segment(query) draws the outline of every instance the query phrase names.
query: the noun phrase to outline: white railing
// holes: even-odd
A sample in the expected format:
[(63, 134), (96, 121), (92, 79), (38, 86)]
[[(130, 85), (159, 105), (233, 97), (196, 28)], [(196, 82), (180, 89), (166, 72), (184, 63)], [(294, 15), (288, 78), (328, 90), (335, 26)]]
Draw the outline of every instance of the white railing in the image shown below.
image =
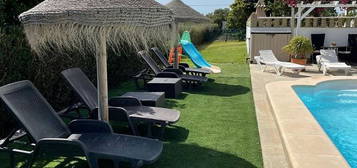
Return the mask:
[[(302, 27), (307, 27), (326, 28), (357, 28), (357, 17), (307, 17), (302, 20), (301, 28)], [(291, 17), (260, 17), (256, 18), (254, 17), (250, 17), (247, 23), (251, 27), (291, 27)], [(294, 26), (295, 25), (297, 24), (296, 18)]]

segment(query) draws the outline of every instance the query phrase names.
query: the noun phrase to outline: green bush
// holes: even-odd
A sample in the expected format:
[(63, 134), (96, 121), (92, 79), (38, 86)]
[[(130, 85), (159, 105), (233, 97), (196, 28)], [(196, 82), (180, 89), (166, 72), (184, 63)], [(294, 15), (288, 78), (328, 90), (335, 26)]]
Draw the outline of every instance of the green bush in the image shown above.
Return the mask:
[[(26, 42), (22, 33), (22, 29), (18, 27), (14, 27), (13, 29), (9, 29), (6, 32), (5, 29), (0, 29), (0, 85), (8, 84), (8, 83), (19, 80), (28, 79), (28, 76), (31, 75), (31, 71), (28, 69), (32, 69), (32, 63), (33, 61), (31, 57), (31, 53), (29, 48), (26, 44)], [(8, 115), (5, 114), (1, 107), (0, 112), (0, 136), (4, 134), (9, 131), (7, 126), (12, 126)]]
[(286, 52), (290, 54), (293, 58), (306, 58), (306, 55), (310, 55), (313, 50), (312, 44), (310, 40), (310, 39), (307, 38), (303, 36), (295, 36), (289, 41), (288, 45), (284, 46), (282, 49)]
[(226, 40), (237, 40), (241, 41), (245, 40), (246, 36), (246, 29), (227, 29), (223, 31), (225, 37), (223, 38)]
[(205, 43), (208, 42), (212, 41), (221, 34), (220, 28), (219, 28), (217, 24), (204, 24), (190, 23), (186, 23), (184, 24), (180, 24), (179, 27), (179, 31), (181, 35), (184, 31), (189, 31), (190, 33), (192, 42), (196, 45), (200, 45)]
[[(74, 67), (80, 67), (88, 74), (92, 81), (95, 82), (96, 74), (96, 61), (94, 56), (82, 56), (69, 52), (61, 54), (61, 53), (54, 51), (50, 54), (46, 55), (44, 59), (40, 59), (31, 52), (26, 40), (21, 26), (13, 26), (6, 31), (2, 30), (0, 33), (0, 86), (20, 80), (31, 80), (56, 110), (60, 110), (69, 105), (73, 96), (60, 75), (60, 71)], [(137, 63), (141, 60), (136, 56), (136, 52), (128, 46), (129, 49), (119, 56), (115, 55), (109, 51), (108, 64), (108, 69), (109, 87), (117, 86), (122, 80), (125, 80), (139, 71), (143, 68), (143, 64)], [(0, 136), (6, 135), (6, 134), (12, 126), (9, 117), (5, 112), (4, 107), (0, 111)]]

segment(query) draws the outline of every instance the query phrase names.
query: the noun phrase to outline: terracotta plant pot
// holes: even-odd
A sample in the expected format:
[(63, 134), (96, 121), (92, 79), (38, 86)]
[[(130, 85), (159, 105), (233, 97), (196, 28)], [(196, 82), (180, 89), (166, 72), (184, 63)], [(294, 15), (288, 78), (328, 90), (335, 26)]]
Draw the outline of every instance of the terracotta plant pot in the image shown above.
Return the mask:
[(306, 58), (304, 59), (291, 58), (291, 62), (294, 63), (302, 65), (306, 65), (307, 63), (307, 59)]

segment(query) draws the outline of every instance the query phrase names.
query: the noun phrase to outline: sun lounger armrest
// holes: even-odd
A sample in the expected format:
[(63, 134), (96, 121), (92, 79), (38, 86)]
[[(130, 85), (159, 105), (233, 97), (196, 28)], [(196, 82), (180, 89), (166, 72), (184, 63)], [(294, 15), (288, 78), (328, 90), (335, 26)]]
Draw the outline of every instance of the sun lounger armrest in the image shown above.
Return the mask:
[(262, 62), (261, 61), (261, 56), (254, 56), (255, 61), (258, 63)]
[(147, 69), (145, 69), (141, 71), (140, 72), (133, 76), (132, 77), (132, 78), (137, 79), (146, 79), (154, 77), (154, 75), (150, 74), (149, 74)]
[(36, 144), (36, 148), (38, 148), (42, 146), (43, 148), (45, 144), (50, 146), (54, 145), (54, 146), (58, 147), (59, 144), (68, 145), (72, 145), (79, 146), (84, 149), (86, 148), (84, 144), (81, 142), (77, 140), (72, 140), (65, 138), (42, 138), (44, 139), (40, 139), (38, 143)]
[(160, 73), (156, 75), (156, 77), (167, 78), (179, 78), (179, 75), (173, 72), (160, 72)]
[(183, 74), (182, 70), (178, 69), (170, 68), (168, 68), (162, 71), (167, 72), (172, 72), (177, 74), (178, 75), (182, 75)]
[(109, 99), (109, 105), (114, 107), (118, 107), (135, 106), (142, 106), (142, 105), (139, 99), (138, 99), (134, 97), (125, 97), (121, 96), (123, 97), (114, 97)]
[(179, 63), (179, 65), (185, 67), (185, 68), (189, 68), (189, 65), (186, 63)]
[[(186, 67), (180, 65), (178, 66), (179, 70), (182, 70), (180, 71), (184, 72), (186, 71)], [(170, 66), (166, 68), (168, 69), (174, 69), (173, 66), (174, 65), (170, 65)]]
[(43, 153), (45, 157), (46, 155), (60, 156), (69, 157), (77, 155), (82, 153), (88, 156), (87, 150), (88, 152), (88, 150), (84, 144), (78, 140), (73, 140), (61, 138), (44, 138), (39, 141), (36, 145), (33, 155), (33, 160), (37, 160), (38, 157), (43, 157)]
[(68, 126), (72, 134), (76, 134), (91, 133), (111, 133), (113, 132), (111, 127), (107, 122), (96, 120), (75, 120), (71, 122), (70, 122)]
[[(181, 63), (180, 62), (179, 67), (182, 67), (179, 69), (183, 68), (186, 69), (184, 68), (189, 68), (189, 65), (186, 63)], [(173, 68), (173, 65), (171, 65), (166, 68)]]
[(320, 55), (316, 55), (316, 61), (320, 61), (322, 56)]
[(135, 75), (132, 77), (139, 77), (143, 75), (141, 74), (145, 74), (148, 70), (146, 69), (144, 69), (140, 71)]
[(24, 129), (13, 128), (13, 129), (8, 135), (8, 136), (2, 139), (0, 139), (0, 147), (2, 147), (6, 146), (11, 142), (19, 139), (27, 135), (26, 131), (22, 130)]
[[(139, 135), (136, 127), (133, 123), (133, 122), (129, 116), (127, 110), (121, 107), (116, 107), (110, 106), (108, 107), (109, 113), (109, 120), (112, 121), (119, 121), (128, 122), (129, 127), (134, 135)], [(91, 118), (93, 119), (97, 119), (98, 117), (98, 108), (97, 108), (91, 112)], [(132, 105), (135, 106), (137, 105)], [(141, 104), (140, 105), (141, 107)]]
[(187, 71), (186, 70), (186, 67), (179, 65), (179, 69), (183, 72)]
[(322, 61), (322, 56), (321, 55), (317, 55), (316, 58), (316, 62), (319, 64), (324, 61)]

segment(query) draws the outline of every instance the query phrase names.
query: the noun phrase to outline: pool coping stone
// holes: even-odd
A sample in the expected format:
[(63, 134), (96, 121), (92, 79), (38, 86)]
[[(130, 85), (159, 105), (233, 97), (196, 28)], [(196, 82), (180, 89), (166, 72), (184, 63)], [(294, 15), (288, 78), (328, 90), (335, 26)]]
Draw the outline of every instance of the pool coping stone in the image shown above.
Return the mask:
[(293, 168), (304, 168), (308, 167), (315, 168), (350, 168), (350, 166), (336, 147), (304, 104), (300, 99), (291, 86), (298, 85), (314, 86), (322, 82), (334, 80), (357, 79), (357, 76), (317, 76), (293, 81), (279, 81), (266, 84), (266, 91), (273, 113), (274, 118), (279, 130), (287, 156), (289, 164)]

